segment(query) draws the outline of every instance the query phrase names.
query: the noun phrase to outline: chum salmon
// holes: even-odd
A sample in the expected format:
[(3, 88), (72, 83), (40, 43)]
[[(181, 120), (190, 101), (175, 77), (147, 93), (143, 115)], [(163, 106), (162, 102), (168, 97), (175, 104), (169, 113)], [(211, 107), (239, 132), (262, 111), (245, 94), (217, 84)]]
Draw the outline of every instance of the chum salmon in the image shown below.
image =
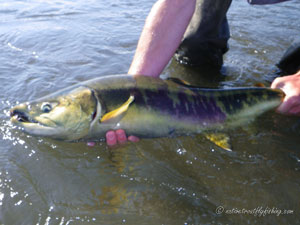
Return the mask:
[[(144, 138), (148, 138), (172, 136), (179, 136), (200, 133), (206, 133), (218, 131), (242, 125), (251, 119), (269, 110), (276, 108), (282, 101), (284, 94), (281, 90), (262, 87), (219, 89), (211, 89), (195, 87), (175, 78), (165, 80), (143, 76), (119, 75), (111, 75), (89, 80), (69, 87), (33, 101), (20, 104), (10, 109), (11, 120), (14, 124), (22, 128), (25, 132), (35, 136), (40, 136), (63, 140), (72, 141), (82, 139), (87, 140), (103, 138), (108, 130), (124, 129), (128, 135), (132, 135)], [(215, 137), (209, 137), (214, 141)]]

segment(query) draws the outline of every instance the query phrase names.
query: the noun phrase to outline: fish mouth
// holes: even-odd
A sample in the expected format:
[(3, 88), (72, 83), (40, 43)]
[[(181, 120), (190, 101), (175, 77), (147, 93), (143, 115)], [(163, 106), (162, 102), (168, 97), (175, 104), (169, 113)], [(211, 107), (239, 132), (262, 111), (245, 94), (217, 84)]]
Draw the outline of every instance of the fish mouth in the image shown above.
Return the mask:
[(21, 123), (39, 123), (38, 121), (34, 119), (29, 116), (24, 112), (16, 109), (12, 109), (10, 112), (10, 116), (13, 121), (17, 121)]
[(12, 108), (10, 112), (11, 122), (16, 125), (23, 129), (25, 132), (31, 135), (46, 136), (44, 137), (53, 136), (59, 138), (59, 136), (57, 136), (57, 133), (61, 132), (61, 129), (55, 127), (47, 126), (47, 125), (36, 120), (29, 116), (26, 112), (19, 110), (21, 109)]

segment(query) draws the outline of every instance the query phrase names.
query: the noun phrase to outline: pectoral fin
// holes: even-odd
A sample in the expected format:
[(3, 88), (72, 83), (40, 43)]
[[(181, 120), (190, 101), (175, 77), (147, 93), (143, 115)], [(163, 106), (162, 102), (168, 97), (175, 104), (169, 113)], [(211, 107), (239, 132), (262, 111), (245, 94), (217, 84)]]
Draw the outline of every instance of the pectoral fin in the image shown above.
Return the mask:
[(205, 134), (205, 137), (211, 141), (218, 146), (228, 151), (232, 151), (230, 143), (229, 144), (230, 139), (228, 135), (220, 133), (207, 133), (209, 134)]
[(122, 105), (118, 108), (105, 114), (101, 119), (101, 122), (106, 122), (110, 120), (115, 119), (122, 115), (123, 114), (128, 110), (129, 106), (134, 100), (134, 96), (131, 95), (127, 101)]

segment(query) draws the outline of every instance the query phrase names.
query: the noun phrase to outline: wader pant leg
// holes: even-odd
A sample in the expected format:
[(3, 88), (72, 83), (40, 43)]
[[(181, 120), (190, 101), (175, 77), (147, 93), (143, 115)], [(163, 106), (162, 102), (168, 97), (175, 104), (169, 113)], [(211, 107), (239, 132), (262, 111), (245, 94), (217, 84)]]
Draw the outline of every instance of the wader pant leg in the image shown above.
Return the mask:
[(201, 66), (206, 65), (216, 67), (220, 69), (223, 63), (223, 54), (228, 51), (228, 41), (230, 36), (229, 27), (226, 16), (228, 10), (232, 1), (233, 0), (197, 0), (195, 12), (187, 29), (184, 35), (182, 42), (177, 50), (175, 54), (175, 59), (183, 64), (194, 66)]
[(300, 37), (296, 38), (298, 39), (295, 39), (291, 46), (286, 51), (277, 65), (281, 70), (283, 73), (288, 74), (293, 74), (299, 71), (300, 69)]

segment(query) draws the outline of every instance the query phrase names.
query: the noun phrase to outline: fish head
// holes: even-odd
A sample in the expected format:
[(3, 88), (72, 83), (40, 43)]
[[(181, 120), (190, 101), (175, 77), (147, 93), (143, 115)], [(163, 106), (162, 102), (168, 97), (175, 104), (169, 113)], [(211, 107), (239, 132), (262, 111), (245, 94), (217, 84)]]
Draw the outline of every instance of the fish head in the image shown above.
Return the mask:
[(10, 114), (12, 123), (22, 128), (25, 132), (35, 136), (41, 136), (64, 140), (76, 140), (85, 136), (89, 131), (90, 125), (95, 118), (97, 113), (98, 101), (92, 89), (83, 86), (68, 90), (64, 90), (31, 102), (25, 102), (14, 107), (10, 110)]

